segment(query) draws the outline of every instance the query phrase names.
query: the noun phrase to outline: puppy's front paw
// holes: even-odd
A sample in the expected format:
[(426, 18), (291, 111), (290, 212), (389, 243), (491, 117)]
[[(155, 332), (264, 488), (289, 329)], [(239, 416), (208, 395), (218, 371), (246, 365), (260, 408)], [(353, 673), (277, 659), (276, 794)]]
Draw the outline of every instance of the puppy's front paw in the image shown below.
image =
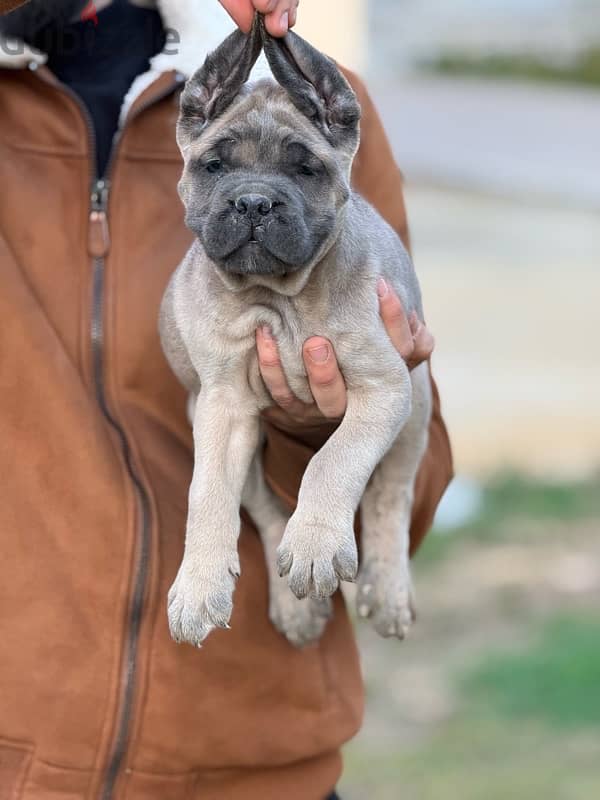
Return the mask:
[(318, 599), (329, 597), (337, 590), (340, 580), (354, 581), (358, 566), (358, 556), (354, 532), (351, 524), (344, 528), (332, 528), (324, 526), (312, 520), (307, 521), (296, 513), (290, 519), (278, 550), (277, 566), (281, 576), (289, 575), (289, 585), (293, 593), (300, 599), (310, 595)]
[(232, 598), (236, 579), (240, 574), (239, 558), (235, 551), (216, 560), (212, 553), (196, 559), (184, 559), (168, 596), (168, 617), (170, 632), (176, 642), (187, 642), (199, 647), (203, 641), (215, 627), (228, 628), (233, 606)]
[(276, 582), (272, 581), (270, 589), (270, 596), (269, 617), (275, 628), (286, 637), (291, 644), (300, 648), (319, 639), (324, 630), (331, 615), (332, 607), (329, 598), (320, 600), (309, 598), (299, 599), (292, 594), (286, 582), (280, 579)]
[(408, 567), (395, 569), (393, 564), (371, 562), (362, 565), (358, 581), (356, 602), (358, 615), (364, 618), (369, 618), (376, 631), (383, 637), (394, 637), (404, 639), (416, 617), (412, 584)]

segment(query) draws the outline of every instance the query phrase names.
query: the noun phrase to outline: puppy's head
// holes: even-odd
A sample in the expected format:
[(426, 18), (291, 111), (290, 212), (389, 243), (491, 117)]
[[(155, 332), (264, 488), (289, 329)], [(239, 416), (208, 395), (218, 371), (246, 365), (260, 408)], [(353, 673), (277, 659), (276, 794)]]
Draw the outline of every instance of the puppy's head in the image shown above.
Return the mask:
[[(291, 32), (281, 41), (268, 35), (259, 16), (248, 37), (237, 30), (208, 58), (202, 68), (190, 79), (182, 95), (177, 138), (186, 163), (179, 189), (186, 208), (186, 222), (199, 238), (210, 258), (223, 272), (231, 275), (283, 277), (312, 267), (335, 238), (342, 209), (349, 198), (349, 173), (358, 144), (360, 109), (354, 93), (334, 63)], [(263, 45), (276, 82), (266, 81), (256, 84), (251, 91), (244, 86)]]

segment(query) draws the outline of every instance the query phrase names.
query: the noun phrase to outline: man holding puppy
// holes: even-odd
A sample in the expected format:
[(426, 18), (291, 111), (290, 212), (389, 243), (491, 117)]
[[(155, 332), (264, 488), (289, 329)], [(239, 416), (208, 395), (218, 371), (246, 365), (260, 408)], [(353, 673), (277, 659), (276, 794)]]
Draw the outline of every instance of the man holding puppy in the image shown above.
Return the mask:
[[(296, 651), (268, 622), (265, 559), (250, 518), (242, 511), (241, 565), (231, 630), (214, 632), (201, 651), (171, 642), (166, 621), (166, 596), (181, 557), (192, 462), (191, 433), (185, 417), (185, 396), (161, 354), (157, 330), (158, 305), (168, 279), (190, 243), (176, 189), (182, 166), (174, 135), (182, 80), (228, 32), (216, 0), (161, 0), (158, 11), (150, 2), (96, 2), (93, 8), (75, 0), (30, 3), (0, 19), (0, 253), (2, 339), (0, 432), (4, 494), (0, 522), (4, 545), (0, 677), (0, 788), (7, 797), (41, 800), (52, 797), (145, 799), (322, 800), (333, 790), (341, 769), (339, 747), (359, 729), (362, 710), (362, 686), (351, 628), (340, 595), (335, 598), (335, 614), (318, 644)], [(330, 344), (318, 336), (304, 344), (305, 363), (315, 403), (304, 405), (288, 389), (273, 338), (256, 333), (263, 378), (276, 404), (266, 413), (268, 437), (264, 458), (266, 479), (282, 501), (292, 508), (303, 469), (345, 411), (345, 386)], [(406, 229), (401, 180), (374, 108), (358, 79), (348, 74), (363, 106), (362, 141), (353, 176), (355, 185), (405, 239)], [(425, 534), (451, 471), (448, 442), (436, 402), (427, 452), (417, 481), (411, 541), (414, 549)], [(379, 285), (382, 318), (399, 355), (414, 365), (429, 357), (433, 343), (426, 328), (406, 316), (391, 289)], [(222, 4), (246, 31), (255, 9), (265, 13), (268, 31), (281, 36), (294, 23), (297, 3), (286, 0), (223, 0)], [(181, 36), (177, 49), (166, 38), (169, 27)], [(20, 3), (0, 1), (2, 12)]]

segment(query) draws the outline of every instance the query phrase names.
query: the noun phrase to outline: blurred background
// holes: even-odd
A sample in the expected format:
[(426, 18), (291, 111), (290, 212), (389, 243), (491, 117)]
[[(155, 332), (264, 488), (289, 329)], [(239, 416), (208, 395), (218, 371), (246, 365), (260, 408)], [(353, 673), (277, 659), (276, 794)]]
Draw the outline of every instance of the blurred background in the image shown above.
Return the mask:
[(414, 256), (423, 289), (427, 320), (438, 341), (433, 366), (453, 444), (457, 477), (440, 508), (435, 527), (413, 563), (420, 617), (407, 643), (379, 640), (363, 623), (358, 626), (368, 698), (364, 730), (346, 749), (346, 773), (340, 789), (345, 800), (589, 800), (600, 793), (600, 338), (597, 330), (600, 300), (600, 2), (596, 0), (453, 0), (301, 0), (301, 31), (338, 59), (366, 75), (405, 175)]

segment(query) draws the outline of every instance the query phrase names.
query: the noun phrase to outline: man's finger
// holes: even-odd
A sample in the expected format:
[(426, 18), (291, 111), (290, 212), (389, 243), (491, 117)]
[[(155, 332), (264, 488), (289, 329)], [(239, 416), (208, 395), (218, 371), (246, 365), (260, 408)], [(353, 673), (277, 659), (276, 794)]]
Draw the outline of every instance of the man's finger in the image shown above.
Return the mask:
[(298, 0), (218, 0), (237, 24), (244, 32), (248, 33), (252, 26), (255, 10), (265, 15), (265, 24), (268, 31), (271, 35), (278, 37), (284, 36), (287, 32), (296, 22), (298, 4)]
[(287, 382), (280, 359), (276, 342), (268, 326), (263, 326), (256, 331), (256, 342), (260, 372), (266, 387), (275, 403), (292, 416), (302, 416), (304, 409), (304, 404), (293, 394)]
[(299, 0), (294, 0), (290, 9), (289, 16), (289, 27), (291, 28), (295, 26), (297, 19), (297, 15), (299, 3)]
[(417, 318), (416, 312), (413, 312), (409, 321), (414, 344), (413, 351), (408, 363), (411, 369), (430, 358), (433, 352), (435, 345), (435, 341), (433, 336), (423, 322)]
[(272, 12), (281, 4), (282, 0), (250, 0), (256, 11), (266, 15)]
[(251, 29), (253, 22), (255, 10), (252, 0), (218, 0), (241, 30), (248, 34)]
[(338, 418), (344, 415), (346, 408), (346, 388), (343, 377), (339, 369), (331, 343), (323, 337), (312, 337), (305, 342), (303, 349), (303, 357), (311, 391), (316, 404), (323, 416), (331, 419)]
[(404, 360), (408, 360), (412, 355), (414, 348), (413, 337), (405, 311), (399, 298), (395, 292), (383, 278), (379, 278), (377, 285), (377, 292), (379, 299), (380, 313), (387, 332), (395, 348)]
[(268, 32), (272, 35), (278, 37), (284, 36), (293, 23), (292, 20), (292, 11), (296, 12), (297, 2), (294, 0), (275, 0), (274, 3), (269, 0), (253, 0), (255, 8), (265, 14), (265, 25)]

